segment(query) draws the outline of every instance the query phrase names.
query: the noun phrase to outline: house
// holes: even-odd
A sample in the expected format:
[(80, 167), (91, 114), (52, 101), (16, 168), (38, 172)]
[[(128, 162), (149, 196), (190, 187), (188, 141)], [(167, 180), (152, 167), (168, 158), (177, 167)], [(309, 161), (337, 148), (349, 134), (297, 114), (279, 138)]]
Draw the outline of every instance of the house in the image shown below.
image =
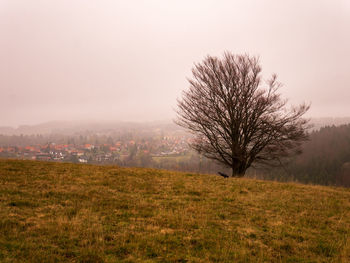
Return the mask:
[(85, 144), (84, 147), (84, 149), (89, 150), (90, 150), (94, 149), (94, 145), (89, 144)]
[(83, 157), (79, 157), (79, 159), (78, 159), (80, 163), (87, 163), (88, 162), (87, 158), (82, 156)]

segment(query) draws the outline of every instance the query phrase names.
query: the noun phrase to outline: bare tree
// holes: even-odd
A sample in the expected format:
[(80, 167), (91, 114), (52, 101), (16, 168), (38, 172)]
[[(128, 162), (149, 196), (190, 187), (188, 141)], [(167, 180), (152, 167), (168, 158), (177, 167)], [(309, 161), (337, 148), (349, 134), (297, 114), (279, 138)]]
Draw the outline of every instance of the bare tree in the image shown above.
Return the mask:
[(254, 164), (276, 165), (281, 163), (281, 158), (290, 156), (299, 153), (301, 143), (307, 139), (308, 120), (302, 118), (309, 108), (305, 103), (297, 107), (292, 107), (288, 110), (286, 105), (287, 101), (282, 99), (277, 91), (281, 86), (275, 75), (263, 85), (261, 77), (261, 68), (257, 58), (246, 55), (235, 55), (226, 51), (222, 59), (215, 57), (207, 56), (202, 63), (196, 64), (192, 70), (193, 78), (189, 80), (190, 85), (189, 90), (183, 92), (182, 98), (178, 100), (177, 118), (176, 123), (192, 132), (195, 136), (194, 141), (189, 145), (195, 150), (206, 157), (214, 160), (232, 169), (232, 176), (243, 176), (248, 168)]

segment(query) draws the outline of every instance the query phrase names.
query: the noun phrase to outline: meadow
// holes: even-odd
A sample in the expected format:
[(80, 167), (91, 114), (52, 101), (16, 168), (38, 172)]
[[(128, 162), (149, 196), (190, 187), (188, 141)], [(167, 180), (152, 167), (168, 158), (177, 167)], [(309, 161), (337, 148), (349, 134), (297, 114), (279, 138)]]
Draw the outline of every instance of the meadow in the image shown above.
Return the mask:
[(233, 178), (225, 179), (216, 175), (194, 174), (152, 169), (45, 162), (0, 159), (0, 262), (350, 262), (350, 189)]

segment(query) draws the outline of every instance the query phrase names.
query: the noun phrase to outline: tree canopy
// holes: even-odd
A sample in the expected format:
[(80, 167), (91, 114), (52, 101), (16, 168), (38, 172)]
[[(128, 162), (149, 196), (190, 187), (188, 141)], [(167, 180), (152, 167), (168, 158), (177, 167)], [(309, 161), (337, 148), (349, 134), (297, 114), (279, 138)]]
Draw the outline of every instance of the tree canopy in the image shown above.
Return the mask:
[(258, 58), (247, 55), (235, 55), (226, 51), (221, 59), (217, 57), (207, 56), (201, 63), (195, 64), (192, 70), (193, 77), (189, 79), (189, 89), (183, 92), (182, 98), (178, 99), (177, 119), (176, 123), (192, 132), (196, 136), (190, 145), (192, 148), (206, 157), (214, 160), (232, 169), (232, 176), (243, 176), (249, 167), (256, 164), (277, 165), (283, 158), (300, 152), (300, 144), (308, 138), (307, 132), (308, 120), (302, 118), (309, 108), (305, 103), (287, 110), (287, 100), (282, 99), (278, 91), (281, 86), (275, 74), (267, 82), (262, 81), (260, 64)]

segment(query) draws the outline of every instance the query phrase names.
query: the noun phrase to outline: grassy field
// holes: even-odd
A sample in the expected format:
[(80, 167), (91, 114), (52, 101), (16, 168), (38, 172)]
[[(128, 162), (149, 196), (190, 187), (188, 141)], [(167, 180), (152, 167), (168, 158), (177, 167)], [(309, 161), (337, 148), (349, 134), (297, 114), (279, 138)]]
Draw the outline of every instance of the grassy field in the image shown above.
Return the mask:
[(204, 175), (145, 169), (10, 160), (0, 160), (0, 262), (350, 262), (350, 193), (349, 189), (270, 182), (247, 179), (224, 179), (215, 175)]

